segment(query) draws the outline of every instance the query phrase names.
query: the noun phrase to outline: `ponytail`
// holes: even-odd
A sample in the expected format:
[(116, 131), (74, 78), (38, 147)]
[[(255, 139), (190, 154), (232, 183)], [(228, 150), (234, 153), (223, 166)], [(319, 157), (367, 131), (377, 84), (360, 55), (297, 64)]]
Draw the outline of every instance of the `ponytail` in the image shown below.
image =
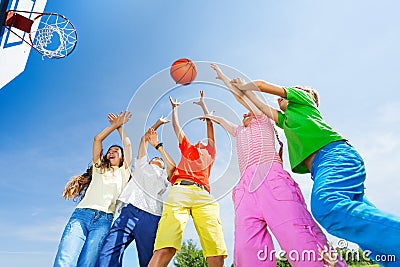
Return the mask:
[(280, 140), (279, 135), (274, 125), (272, 125), (272, 127), (274, 131), (275, 135), (280, 146), (279, 151), (278, 153), (281, 160), (283, 163), (283, 142)]
[(317, 107), (319, 106), (320, 101), (318, 92), (313, 88), (310, 86), (293, 86), (293, 88), (299, 89), (309, 94), (312, 98)]

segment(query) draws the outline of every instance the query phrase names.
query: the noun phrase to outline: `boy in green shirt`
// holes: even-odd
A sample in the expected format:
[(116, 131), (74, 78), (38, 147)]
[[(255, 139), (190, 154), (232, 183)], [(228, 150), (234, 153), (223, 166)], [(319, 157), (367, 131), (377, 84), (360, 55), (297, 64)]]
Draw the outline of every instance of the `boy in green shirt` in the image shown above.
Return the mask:
[[(283, 87), (263, 81), (255, 81), (245, 84), (239, 79), (235, 79), (230, 82), (237, 86), (251, 101), (280, 127), (284, 130), (287, 139), (290, 163), (293, 173), (306, 173), (311, 172), (311, 176), (314, 181), (311, 198), (311, 211), (315, 218), (329, 233), (356, 243), (361, 247), (372, 252), (371, 259), (378, 261), (383, 256), (392, 255), (396, 257), (392, 262), (378, 262), (384, 266), (399, 266), (400, 260), (400, 218), (379, 210), (364, 197), (364, 184), (366, 173), (363, 159), (349, 142), (324, 121), (318, 109), (319, 100), (317, 92), (309, 87)], [(259, 91), (279, 96), (278, 102), (281, 112), (267, 105), (252, 91)]]

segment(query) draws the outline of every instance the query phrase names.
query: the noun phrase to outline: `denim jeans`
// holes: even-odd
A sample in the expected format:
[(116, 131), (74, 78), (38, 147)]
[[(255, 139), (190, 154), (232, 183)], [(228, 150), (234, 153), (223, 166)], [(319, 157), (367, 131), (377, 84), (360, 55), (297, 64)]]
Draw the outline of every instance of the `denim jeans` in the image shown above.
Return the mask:
[(139, 265), (142, 267), (147, 267), (148, 264), (153, 254), (154, 244), (157, 229), (160, 216), (153, 215), (136, 207), (129, 203), (127, 206), (123, 207), (120, 214), (113, 224), (104, 242), (96, 267), (104, 267), (108, 266), (117, 267), (121, 267), (125, 249), (129, 246), (132, 241), (135, 240), (139, 259)]
[(92, 209), (82, 208), (76, 208), (65, 228), (61, 239), (53, 267), (58, 267), (90, 267), (95, 265), (104, 239), (108, 232), (111, 226), (113, 215), (108, 213)]
[[(383, 266), (400, 266), (400, 218), (382, 211), (378, 209), (367, 200), (364, 195), (364, 182), (366, 177), (366, 173), (364, 163), (362, 159), (355, 149), (347, 141), (337, 141), (329, 144), (318, 151), (312, 163), (312, 167), (311, 174), (314, 182), (311, 199), (311, 207), (312, 213), (317, 221), (330, 233), (338, 237), (357, 243), (362, 249), (372, 251), (371, 259)], [(396, 255), (396, 261), (386, 262), (379, 261), (383, 255)]]

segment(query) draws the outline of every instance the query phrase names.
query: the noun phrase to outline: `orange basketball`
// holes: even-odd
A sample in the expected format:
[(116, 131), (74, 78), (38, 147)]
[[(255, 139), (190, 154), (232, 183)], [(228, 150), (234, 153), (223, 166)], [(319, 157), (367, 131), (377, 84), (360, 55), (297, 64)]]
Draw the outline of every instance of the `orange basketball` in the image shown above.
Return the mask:
[(196, 78), (197, 72), (195, 65), (190, 59), (184, 58), (183, 58), (176, 60), (171, 66), (170, 70), (170, 74), (173, 80), (178, 84), (186, 85), (189, 84)]

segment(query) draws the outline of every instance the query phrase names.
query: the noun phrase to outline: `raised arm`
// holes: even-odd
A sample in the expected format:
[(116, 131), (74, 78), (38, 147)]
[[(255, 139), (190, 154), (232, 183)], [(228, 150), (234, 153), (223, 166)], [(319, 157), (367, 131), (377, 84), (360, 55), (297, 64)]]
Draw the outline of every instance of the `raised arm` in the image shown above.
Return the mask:
[(144, 135), (141, 137), (138, 150), (137, 159), (139, 159), (147, 155), (147, 148), (148, 138), (147, 136), (148, 132), (146, 132), (145, 135)]
[[(212, 121), (211, 120), (206, 118), (207, 130), (207, 134), (208, 144), (213, 147), (215, 142), (214, 130)], [(204, 101), (204, 92), (202, 89), (200, 92), (200, 97), (199, 101), (192, 102), (195, 104), (199, 105), (202, 109), (204, 113), (204, 115), (208, 115), (209, 113), (209, 111)]]
[(121, 112), (118, 116), (112, 113), (109, 114), (108, 117), (110, 124), (114, 124), (114, 123), (118, 125), (121, 124), (117, 129), (123, 144), (124, 152), (124, 158), (125, 168), (130, 168), (132, 163), (132, 149), (131, 142), (128, 136), (125, 132), (122, 126), (124, 124), (128, 122), (132, 116), (132, 114), (128, 111), (124, 111), (126, 112)]
[[(270, 94), (286, 98), (286, 91), (282, 86), (274, 84), (261, 80), (256, 80), (245, 84), (237, 84), (238, 88), (243, 91), (259, 91)], [(233, 81), (233, 84), (235, 84), (235, 81)]]
[(178, 139), (179, 144), (181, 144), (183, 139), (185, 136), (185, 135), (179, 123), (178, 114), (178, 107), (181, 103), (177, 101), (173, 101), (172, 97), (170, 97), (170, 100), (172, 108), (172, 122), (175, 133)]
[(147, 155), (147, 146), (149, 135), (150, 129), (154, 129), (155, 130), (159, 128), (160, 126), (169, 122), (169, 119), (162, 117), (160, 117), (146, 133), (142, 137), (139, 145), (137, 158), (139, 159)]
[(156, 131), (160, 126), (169, 122), (171, 121), (169, 119), (162, 116), (153, 124), (154, 125), (150, 128), (152, 128)]
[(132, 149), (131, 142), (128, 136), (125, 132), (122, 126), (116, 129), (118, 130), (118, 131), (122, 141), (124, 150), (124, 154), (125, 168), (130, 168), (132, 164)]
[(175, 170), (176, 166), (175, 162), (172, 158), (166, 151), (163, 146), (162, 143), (159, 142), (157, 133), (156, 132), (153, 128), (150, 128), (148, 132), (148, 139), (150, 144), (155, 148), (157, 147), (158, 152), (160, 153), (166, 163), (166, 169), (169, 181), (172, 175)]
[(202, 89), (200, 92), (200, 97), (199, 101), (194, 101), (193, 104), (195, 104), (199, 105), (202, 109), (204, 113), (204, 115), (210, 114), (209, 113), (209, 111), (204, 101), (204, 92)]
[(234, 135), (235, 128), (239, 126), (235, 124), (222, 117), (216, 116), (212, 114), (206, 114), (208, 115), (201, 116), (200, 119), (209, 119), (222, 126), (229, 134)]
[(92, 158), (93, 162), (97, 162), (100, 159), (102, 151), (102, 143), (103, 141), (111, 132), (120, 127), (125, 123), (128, 122), (132, 115), (130, 112), (126, 111), (124, 112), (120, 112), (120, 114), (118, 115), (111, 113), (108, 114), (108, 117), (110, 124), (109, 126), (105, 128), (99, 133), (94, 137), (92, 152)]
[(278, 110), (275, 109), (270, 106), (263, 101), (257, 94), (252, 91), (243, 91), (243, 92), (248, 99), (263, 113), (271, 119), (276, 123), (278, 122)]
[(259, 114), (263, 113), (246, 97), (246, 95), (233, 84), (232, 84), (230, 78), (225, 75), (217, 65), (213, 64), (211, 64), (211, 68), (215, 70), (217, 74), (216, 79), (218, 79), (224, 82), (224, 83), (233, 95), (238, 102), (242, 105), (249, 111), (255, 114)]

